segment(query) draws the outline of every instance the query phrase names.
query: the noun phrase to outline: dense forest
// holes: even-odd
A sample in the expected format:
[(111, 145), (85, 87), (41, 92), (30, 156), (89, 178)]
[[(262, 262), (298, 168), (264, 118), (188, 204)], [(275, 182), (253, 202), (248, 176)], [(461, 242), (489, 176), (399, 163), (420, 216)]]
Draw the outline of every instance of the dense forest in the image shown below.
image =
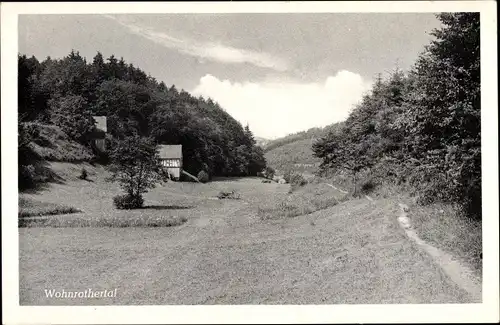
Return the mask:
[(264, 151), (258, 146), (248, 126), (244, 127), (212, 100), (194, 97), (184, 90), (177, 90), (175, 86), (167, 87), (164, 82), (159, 82), (138, 68), (112, 55), (105, 60), (99, 51), (90, 63), (77, 52), (73, 51), (63, 59), (52, 59), (48, 57), (41, 62), (35, 57), (29, 58), (25, 55), (18, 55), (18, 101), (20, 144), (20, 167), (30, 162), (29, 142), (37, 142), (41, 130), (35, 130), (37, 126), (58, 126), (71, 140), (91, 149), (90, 137), (95, 129), (92, 115), (107, 116), (109, 142), (118, 141), (131, 136), (139, 136), (151, 138), (160, 144), (183, 144), (184, 169), (191, 173), (197, 174), (200, 170), (205, 170), (211, 175), (254, 175), (265, 167)]
[(351, 175), (370, 174), (371, 182), (390, 182), (409, 185), (422, 203), (441, 202), (458, 203), (463, 209), (464, 213), (477, 218), (481, 218), (481, 192), (480, 55), (480, 30), (479, 13), (444, 13), (437, 15), (443, 26), (433, 31), (434, 38), (421, 54), (410, 71), (406, 74), (397, 69), (387, 78), (380, 77), (375, 81), (372, 92), (364, 97), (340, 128), (334, 129), (315, 143), (312, 148), (317, 158), (322, 158), (322, 171), (348, 171)]

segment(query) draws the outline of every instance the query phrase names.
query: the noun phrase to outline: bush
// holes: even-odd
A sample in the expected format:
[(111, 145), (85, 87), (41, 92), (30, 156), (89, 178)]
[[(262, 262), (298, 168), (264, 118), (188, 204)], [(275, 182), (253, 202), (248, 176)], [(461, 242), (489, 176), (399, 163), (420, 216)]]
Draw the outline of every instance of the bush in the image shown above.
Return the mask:
[(117, 209), (135, 209), (143, 207), (144, 201), (143, 197), (140, 195), (133, 195), (125, 194), (127, 195), (123, 195), (115, 196), (113, 199), (114, 204)]
[(376, 184), (374, 180), (372, 179), (367, 179), (369, 180), (362, 181), (360, 185), (360, 192), (365, 195), (370, 193), (374, 191), (376, 187)]
[(264, 171), (264, 177), (269, 179), (273, 179), (273, 178), (275, 174), (275, 170), (271, 167), (267, 166)]
[(257, 214), (261, 220), (277, 219), (284, 218), (291, 218), (312, 213), (314, 210), (309, 206), (302, 205), (302, 206), (298, 205), (288, 202), (279, 202), (275, 207), (269, 208), (264, 208), (258, 207)]
[(289, 179), (290, 179), (289, 182), (291, 184), (291, 188), (290, 189), (289, 194), (296, 190), (298, 188), (303, 186), (307, 184), (307, 182), (303, 176), (301, 174), (297, 173), (292, 173)]
[(228, 192), (226, 191), (220, 191), (217, 197), (220, 199), (240, 199), (240, 194), (233, 190)]
[(292, 177), (292, 171), (290, 170), (288, 170), (284, 172), (283, 177), (283, 179), (287, 182), (285, 183), (290, 183), (291, 175)]
[(307, 180), (303, 177), (301, 173), (296, 172), (292, 170), (288, 170), (284, 172), (283, 178), (286, 182), (291, 184), (296, 187), (299, 186), (303, 186), (307, 184)]
[(271, 183), (271, 180), (265, 179), (266, 180), (262, 180), (262, 183)]
[(209, 175), (206, 171), (202, 170), (198, 173), (197, 177), (198, 179), (201, 183), (207, 183), (209, 180)]
[(94, 129), (94, 122), (92, 118), (92, 113), (89, 107), (90, 105), (84, 97), (80, 95), (68, 95), (63, 97), (53, 98), (49, 101), (51, 116), (51, 122), (58, 127), (72, 139), (83, 144), (89, 139), (93, 129)]
[(33, 147), (31, 143), (39, 137), (39, 131), (36, 125), (25, 123), (18, 123), (18, 130), (18, 183), (19, 189), (22, 190), (34, 187), (37, 178), (36, 171), (34, 164), (38, 162), (40, 158), (33, 149)]
[(81, 173), (79, 177), (79, 178), (83, 180), (87, 180), (88, 173), (87, 172), (85, 168), (82, 168)]
[(32, 165), (19, 165), (18, 176), (18, 182), (19, 190), (23, 190), (34, 187), (36, 182), (36, 178), (35, 167)]
[(290, 180), (289, 182), (293, 185), (299, 186), (303, 186), (307, 184), (307, 182), (304, 177), (301, 174), (295, 173), (291, 175)]

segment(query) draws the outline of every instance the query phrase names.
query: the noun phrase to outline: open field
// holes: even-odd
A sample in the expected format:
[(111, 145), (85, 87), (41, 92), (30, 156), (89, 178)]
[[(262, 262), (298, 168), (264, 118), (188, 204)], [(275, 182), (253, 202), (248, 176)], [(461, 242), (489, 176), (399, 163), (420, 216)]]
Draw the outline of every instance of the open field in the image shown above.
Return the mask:
[[(49, 218), (124, 218), (165, 216), (184, 217), (188, 221), (179, 226), (150, 228), (140, 227), (123, 228), (109, 227), (60, 228), (44, 227), (20, 228), (20, 305), (196, 304), (324, 304), (427, 303), (460, 303), (473, 302), (470, 296), (451, 281), (433, 260), (408, 239), (396, 220), (398, 208), (394, 201), (387, 199), (372, 201), (364, 199), (346, 201), (329, 208), (292, 218), (261, 220), (258, 215), (258, 207), (269, 207), (288, 197), (289, 185), (273, 183), (264, 184), (257, 178), (222, 179), (206, 184), (184, 183), (167, 183), (146, 194), (145, 202), (150, 208), (132, 211), (118, 211), (113, 208), (111, 198), (118, 188), (103, 181), (104, 170), (97, 168), (90, 171), (90, 182), (70, 178), (68, 173), (66, 184), (53, 184), (49, 190), (23, 196), (54, 203), (63, 202), (84, 212), (57, 216)], [(65, 299), (47, 298), (44, 290), (117, 290), (117, 297), (94, 299)], [(241, 200), (215, 200), (220, 190), (235, 190), (241, 194)], [(62, 164), (53, 167), (68, 171), (68, 167)]]

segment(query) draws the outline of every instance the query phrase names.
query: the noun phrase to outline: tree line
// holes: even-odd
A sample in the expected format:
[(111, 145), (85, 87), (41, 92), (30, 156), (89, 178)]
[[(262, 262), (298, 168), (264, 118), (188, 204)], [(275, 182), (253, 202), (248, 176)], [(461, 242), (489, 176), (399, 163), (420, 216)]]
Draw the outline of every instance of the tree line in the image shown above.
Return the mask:
[(178, 91), (175, 85), (168, 87), (163, 81), (159, 82), (139, 68), (112, 55), (106, 59), (98, 52), (90, 63), (77, 52), (73, 51), (65, 57), (60, 59), (47, 58), (41, 62), (33, 56), (18, 55), (18, 86), (19, 128), (22, 135), (30, 133), (25, 131), (25, 124), (53, 124), (58, 126), (72, 139), (86, 146), (91, 146), (91, 138), (95, 128), (92, 116), (107, 116), (111, 147), (130, 137), (152, 138), (155, 143), (170, 144), (183, 144), (184, 169), (196, 175), (202, 169), (212, 175), (237, 176), (254, 175), (266, 167), (263, 150), (257, 145), (253, 135), (248, 126), (244, 127), (227, 113), (219, 104), (209, 98), (195, 97), (183, 90)]
[(316, 156), (322, 159), (321, 171), (349, 171), (355, 178), (361, 172), (367, 172), (380, 181), (386, 181), (409, 185), (422, 203), (441, 202), (458, 203), (467, 215), (481, 219), (481, 130), (480, 111), (481, 107), (480, 78), (480, 30), (479, 13), (443, 13), (436, 16), (443, 25), (432, 32), (434, 38), (419, 56), (414, 66), (406, 73), (396, 68), (387, 78), (378, 77), (372, 89), (353, 110), (345, 122), (314, 143), (313, 150)]

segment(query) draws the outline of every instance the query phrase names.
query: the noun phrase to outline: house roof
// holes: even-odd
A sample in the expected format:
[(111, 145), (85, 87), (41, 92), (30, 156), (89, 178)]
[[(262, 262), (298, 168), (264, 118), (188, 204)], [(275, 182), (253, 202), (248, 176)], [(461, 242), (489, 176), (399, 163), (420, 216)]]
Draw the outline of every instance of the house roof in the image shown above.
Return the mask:
[(98, 130), (105, 132), (107, 132), (107, 120), (106, 116), (93, 116), (94, 119), (96, 123), (96, 125), (95, 125)]
[(159, 153), (159, 157), (162, 158), (182, 158), (182, 145), (159, 145), (158, 147)]

